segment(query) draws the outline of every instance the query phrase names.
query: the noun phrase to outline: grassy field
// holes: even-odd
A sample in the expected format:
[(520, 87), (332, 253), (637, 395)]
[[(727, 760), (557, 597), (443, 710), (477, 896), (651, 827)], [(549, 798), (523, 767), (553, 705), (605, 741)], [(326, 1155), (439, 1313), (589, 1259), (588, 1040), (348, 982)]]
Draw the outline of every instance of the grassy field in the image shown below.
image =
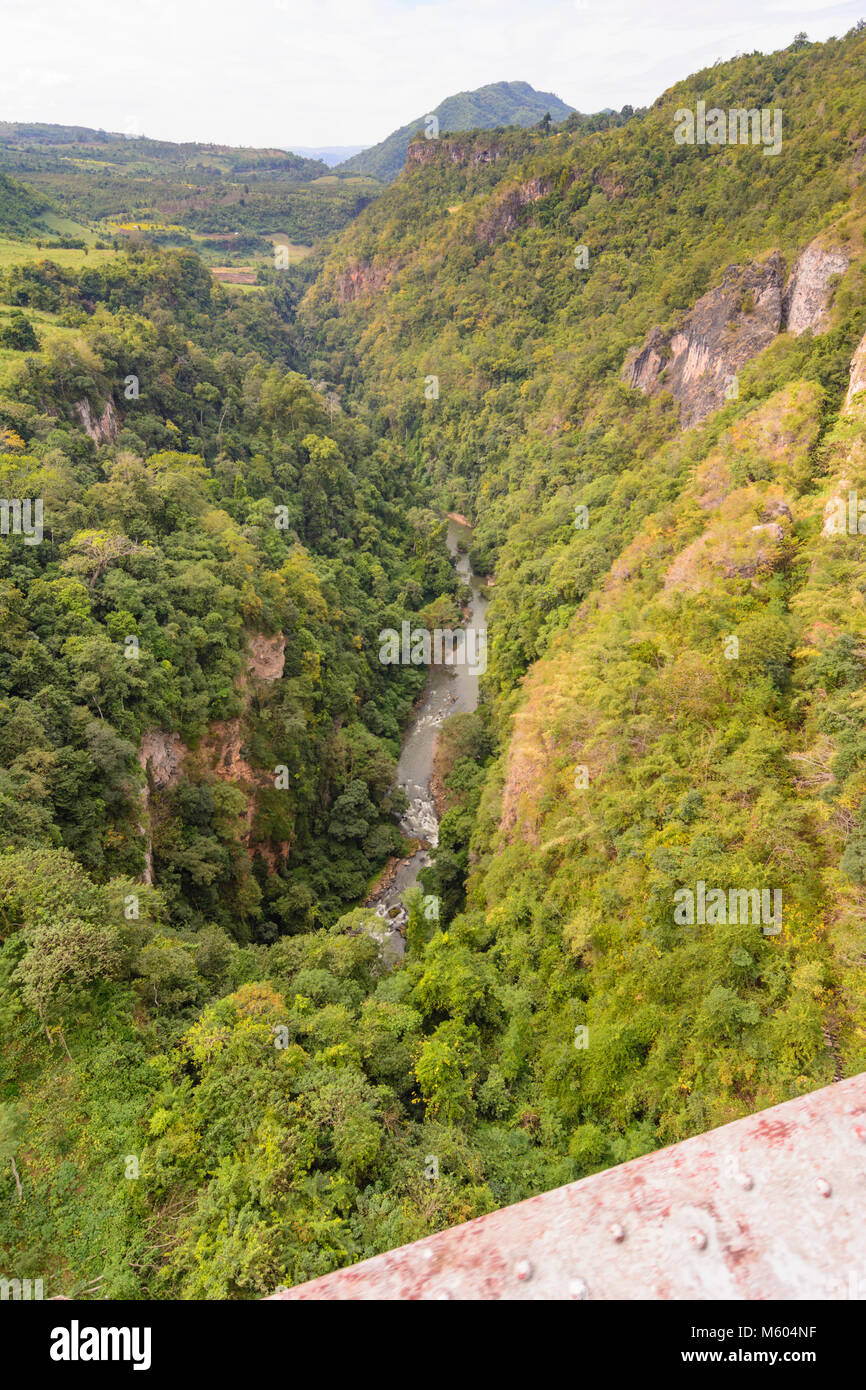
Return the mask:
[(340, 176), (333, 174), (319, 176), (309, 181), (309, 186), (338, 187), (350, 188), (355, 190), (377, 192), (382, 186), (379, 180), (364, 175), (348, 176)]
[(42, 215), (42, 221), (54, 237), (67, 237), (84, 241), (90, 246), (97, 240), (104, 239), (99, 233), (84, 225), (58, 212), (47, 212)]
[[(0, 269), (5, 269), (12, 265), (21, 264), (36, 260), (48, 259), (65, 268), (78, 268), (86, 264), (102, 263), (116, 254), (112, 249), (98, 250), (91, 247), (86, 250), (76, 249), (48, 248), (43, 244), (41, 250), (35, 241), (19, 240), (0, 236)], [(54, 239), (46, 233), (46, 240)]]
[(226, 290), (233, 293), (252, 294), (262, 293), (264, 286), (253, 283), (240, 283), (229, 280), (220, 280), (220, 282)]
[[(0, 303), (0, 328), (2, 328), (13, 312), (23, 312), (32, 324), (40, 341), (40, 347), (62, 338), (74, 338), (78, 333), (78, 329), (57, 323), (57, 315), (30, 308), (17, 311), (10, 306)], [(15, 374), (15, 368), (25, 359), (25, 353), (12, 349), (0, 347), (0, 390), (8, 389)]]

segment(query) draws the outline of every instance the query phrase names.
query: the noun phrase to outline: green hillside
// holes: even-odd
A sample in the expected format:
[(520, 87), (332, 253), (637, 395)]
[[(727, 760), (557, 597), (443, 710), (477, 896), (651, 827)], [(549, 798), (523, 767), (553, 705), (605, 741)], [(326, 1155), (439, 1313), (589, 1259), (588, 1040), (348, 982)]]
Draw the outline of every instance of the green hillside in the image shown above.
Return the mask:
[(350, 221), (377, 190), (373, 182), (361, 180), (342, 182), (331, 177), (327, 164), (282, 150), (238, 148), (221, 145), (162, 141), (76, 127), (0, 122), (0, 170), (24, 181), (71, 219), (97, 228), (106, 237), (143, 227), (176, 245), (205, 234), (258, 237), (228, 262), (250, 264), (250, 253), (273, 260), (268, 236), (281, 236), (308, 246)]
[(181, 178), (194, 173), (205, 179), (249, 174), (267, 177), (290, 176), (304, 182), (327, 172), (327, 164), (279, 149), (258, 149), (192, 142), (179, 143), (86, 128), (0, 121), (0, 146), (4, 163), (31, 170), (46, 170), (62, 167), (114, 167), (147, 173), (157, 170)]
[[(431, 887), (462, 912), (434, 943), (437, 998), (449, 1004), (449, 1038), (482, 1049), (512, 1122), (531, 1123), (540, 1145), (596, 1163), (617, 1161), (866, 1066), (866, 1014), (859, 925), (866, 898), (857, 862), (863, 779), (846, 749), (859, 735), (828, 711), (859, 703), (862, 611), (840, 597), (859, 570), (859, 554), (821, 538), (823, 507), (862, 460), (862, 410), (845, 406), (851, 360), (866, 329), (864, 239), (866, 151), (865, 33), (862, 25), (844, 40), (742, 58), (698, 73), (617, 129), (591, 135), (458, 135), (411, 146), (408, 173), (339, 241), (299, 311), (316, 353), (316, 369), (350, 384), (357, 408), (404, 437), (421, 474), (441, 486), (444, 505), (476, 518), (475, 568), (494, 572), (487, 715), (499, 747), (483, 784), (461, 792), (443, 824)], [(713, 290), (724, 313), (719, 342), (753, 333), (757, 310), (751, 290), (727, 310), (723, 291), (733, 266), (761, 268), (780, 255), (779, 319), (767, 344), (735, 373), (736, 394), (688, 431), (662, 371), (657, 391), (645, 395), (629, 386), (622, 370), (658, 324), (663, 346)], [(788, 908), (780, 940), (740, 926), (684, 936), (673, 926), (673, 893), (694, 881), (779, 886)], [(725, 110), (757, 104), (785, 112), (781, 154), (767, 159), (759, 148), (677, 145), (675, 112), (702, 99)], [(798, 336), (784, 330), (782, 286), (814, 239), (850, 261), (845, 275), (827, 278), (827, 322)], [(481, 1104), (475, 1061), (464, 1067), (461, 1105)], [(572, 1045), (577, 1025), (599, 1041), (583, 1053)], [(426, 401), (422, 383), (432, 371), (440, 384), (436, 403)], [(739, 633), (741, 660), (726, 660), (724, 639)], [(591, 523), (578, 528), (575, 508), (586, 506)]]
[[(563, 121), (574, 110), (551, 93), (538, 92), (525, 82), (499, 82), (448, 97), (429, 113), (437, 117), (440, 132), (460, 131), (510, 126), (526, 127), (536, 124), (548, 114), (554, 122)], [(338, 172), (371, 175), (384, 182), (393, 182), (405, 164), (407, 148), (413, 135), (425, 129), (426, 115), (417, 118), (394, 132), (383, 141), (346, 160), (337, 166)]]
[(0, 236), (23, 236), (39, 231), (44, 225), (42, 219), (51, 206), (48, 200), (17, 180), (0, 173)]

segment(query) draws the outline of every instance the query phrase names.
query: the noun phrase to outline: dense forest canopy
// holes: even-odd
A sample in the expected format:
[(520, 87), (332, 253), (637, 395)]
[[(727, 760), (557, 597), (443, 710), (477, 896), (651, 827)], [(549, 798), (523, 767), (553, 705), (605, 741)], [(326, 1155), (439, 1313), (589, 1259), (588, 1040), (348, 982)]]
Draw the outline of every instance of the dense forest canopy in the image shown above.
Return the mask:
[[(261, 270), (253, 291), (220, 284), (195, 245), (160, 246), (152, 235), (65, 259), (37, 245), (42, 193), (96, 224), (107, 190), (87, 167), (62, 174), (40, 129), (39, 167), (0, 178), (0, 228), (18, 250), (0, 258), (0, 490), (6, 499), (42, 499), (42, 520), (0, 534), (0, 1012), (5, 1070), (0, 1112), (0, 1240), (11, 1266), (59, 1293), (138, 1298), (255, 1298), (866, 1069), (866, 701), (866, 572), (857, 498), (866, 495), (866, 28), (834, 41), (742, 56), (693, 75), (645, 110), (414, 140), (399, 178), (304, 260)], [(447, 511), (472, 518), (474, 570), (490, 579), (490, 660), (479, 708), (444, 725), (437, 756), (446, 803), (433, 863), (410, 901), (405, 958), (386, 960), (364, 900), (386, 864), (405, 854), (395, 760), (424, 672), (377, 660), (380, 630), (456, 624), (465, 595), (444, 543)], [(676, 113), (698, 105), (782, 111), (783, 145), (676, 143)], [(681, 922), (673, 906), (697, 886), (782, 895), (771, 930), (734, 912)], [(698, 380), (682, 364), (699, 340), (710, 364)], [(135, 178), (171, 180), (141, 164), (129, 153)]]

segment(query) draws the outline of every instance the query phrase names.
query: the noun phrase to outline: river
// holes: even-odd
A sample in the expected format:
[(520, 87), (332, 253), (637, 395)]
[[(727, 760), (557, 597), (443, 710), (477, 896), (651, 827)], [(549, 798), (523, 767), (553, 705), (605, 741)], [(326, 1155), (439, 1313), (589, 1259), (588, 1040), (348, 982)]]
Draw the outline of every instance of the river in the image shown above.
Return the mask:
[[(429, 849), (437, 845), (439, 824), (431, 788), (434, 756), (438, 731), (446, 719), (459, 712), (472, 712), (477, 708), (479, 695), (479, 675), (476, 664), (465, 662), (449, 665), (431, 665), (424, 693), (414, 708), (404, 735), (397, 771), (397, 784), (405, 791), (409, 804), (399, 824), (407, 838), (423, 840), (427, 846), (400, 862), (385, 888), (367, 901), (389, 925), (382, 936), (384, 948), (401, 957), (406, 947), (401, 929), (406, 919), (404, 895), (417, 882), (419, 871), (430, 863)], [(471, 590), (471, 599), (464, 611), (463, 627), (486, 632), (487, 602), (481, 592), (481, 582), (472, 570), (467, 553), (461, 553), (458, 543), (462, 540), (468, 550), (472, 532), (469, 526), (449, 517), (446, 542), (458, 573)]]

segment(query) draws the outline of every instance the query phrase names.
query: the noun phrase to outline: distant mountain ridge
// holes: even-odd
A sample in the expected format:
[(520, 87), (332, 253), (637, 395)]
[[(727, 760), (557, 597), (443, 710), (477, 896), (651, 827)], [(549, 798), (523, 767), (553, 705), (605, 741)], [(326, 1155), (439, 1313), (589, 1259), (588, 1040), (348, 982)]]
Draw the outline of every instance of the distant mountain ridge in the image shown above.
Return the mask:
[(412, 136), (424, 128), (427, 114), (436, 115), (441, 132), (476, 129), (488, 129), (500, 126), (531, 126), (542, 120), (548, 112), (555, 123), (566, 119), (575, 110), (552, 93), (536, 91), (528, 82), (503, 82), (487, 85), (472, 91), (462, 92), (445, 99), (430, 113), (420, 116), (394, 132), (381, 142), (346, 160), (336, 167), (341, 172), (372, 175), (387, 183), (393, 181), (405, 165), (407, 149)]
[(110, 132), (103, 129), (42, 123), (21, 123), (0, 120), (0, 159), (4, 170), (29, 172), (34, 168), (47, 169), (59, 161), (93, 161), (128, 167), (158, 161), (167, 169), (218, 176), (227, 174), (277, 174), (301, 181), (311, 180), (327, 173), (328, 167), (323, 160), (306, 158), (292, 151), (276, 147), (265, 148), (196, 142), (179, 142), (153, 138), (137, 133)]
[(297, 145), (287, 146), (286, 148), (300, 157), (320, 161), (331, 167), (337, 165), (366, 150), (368, 147), (362, 144), (352, 144), (350, 145), (331, 145), (312, 147)]

